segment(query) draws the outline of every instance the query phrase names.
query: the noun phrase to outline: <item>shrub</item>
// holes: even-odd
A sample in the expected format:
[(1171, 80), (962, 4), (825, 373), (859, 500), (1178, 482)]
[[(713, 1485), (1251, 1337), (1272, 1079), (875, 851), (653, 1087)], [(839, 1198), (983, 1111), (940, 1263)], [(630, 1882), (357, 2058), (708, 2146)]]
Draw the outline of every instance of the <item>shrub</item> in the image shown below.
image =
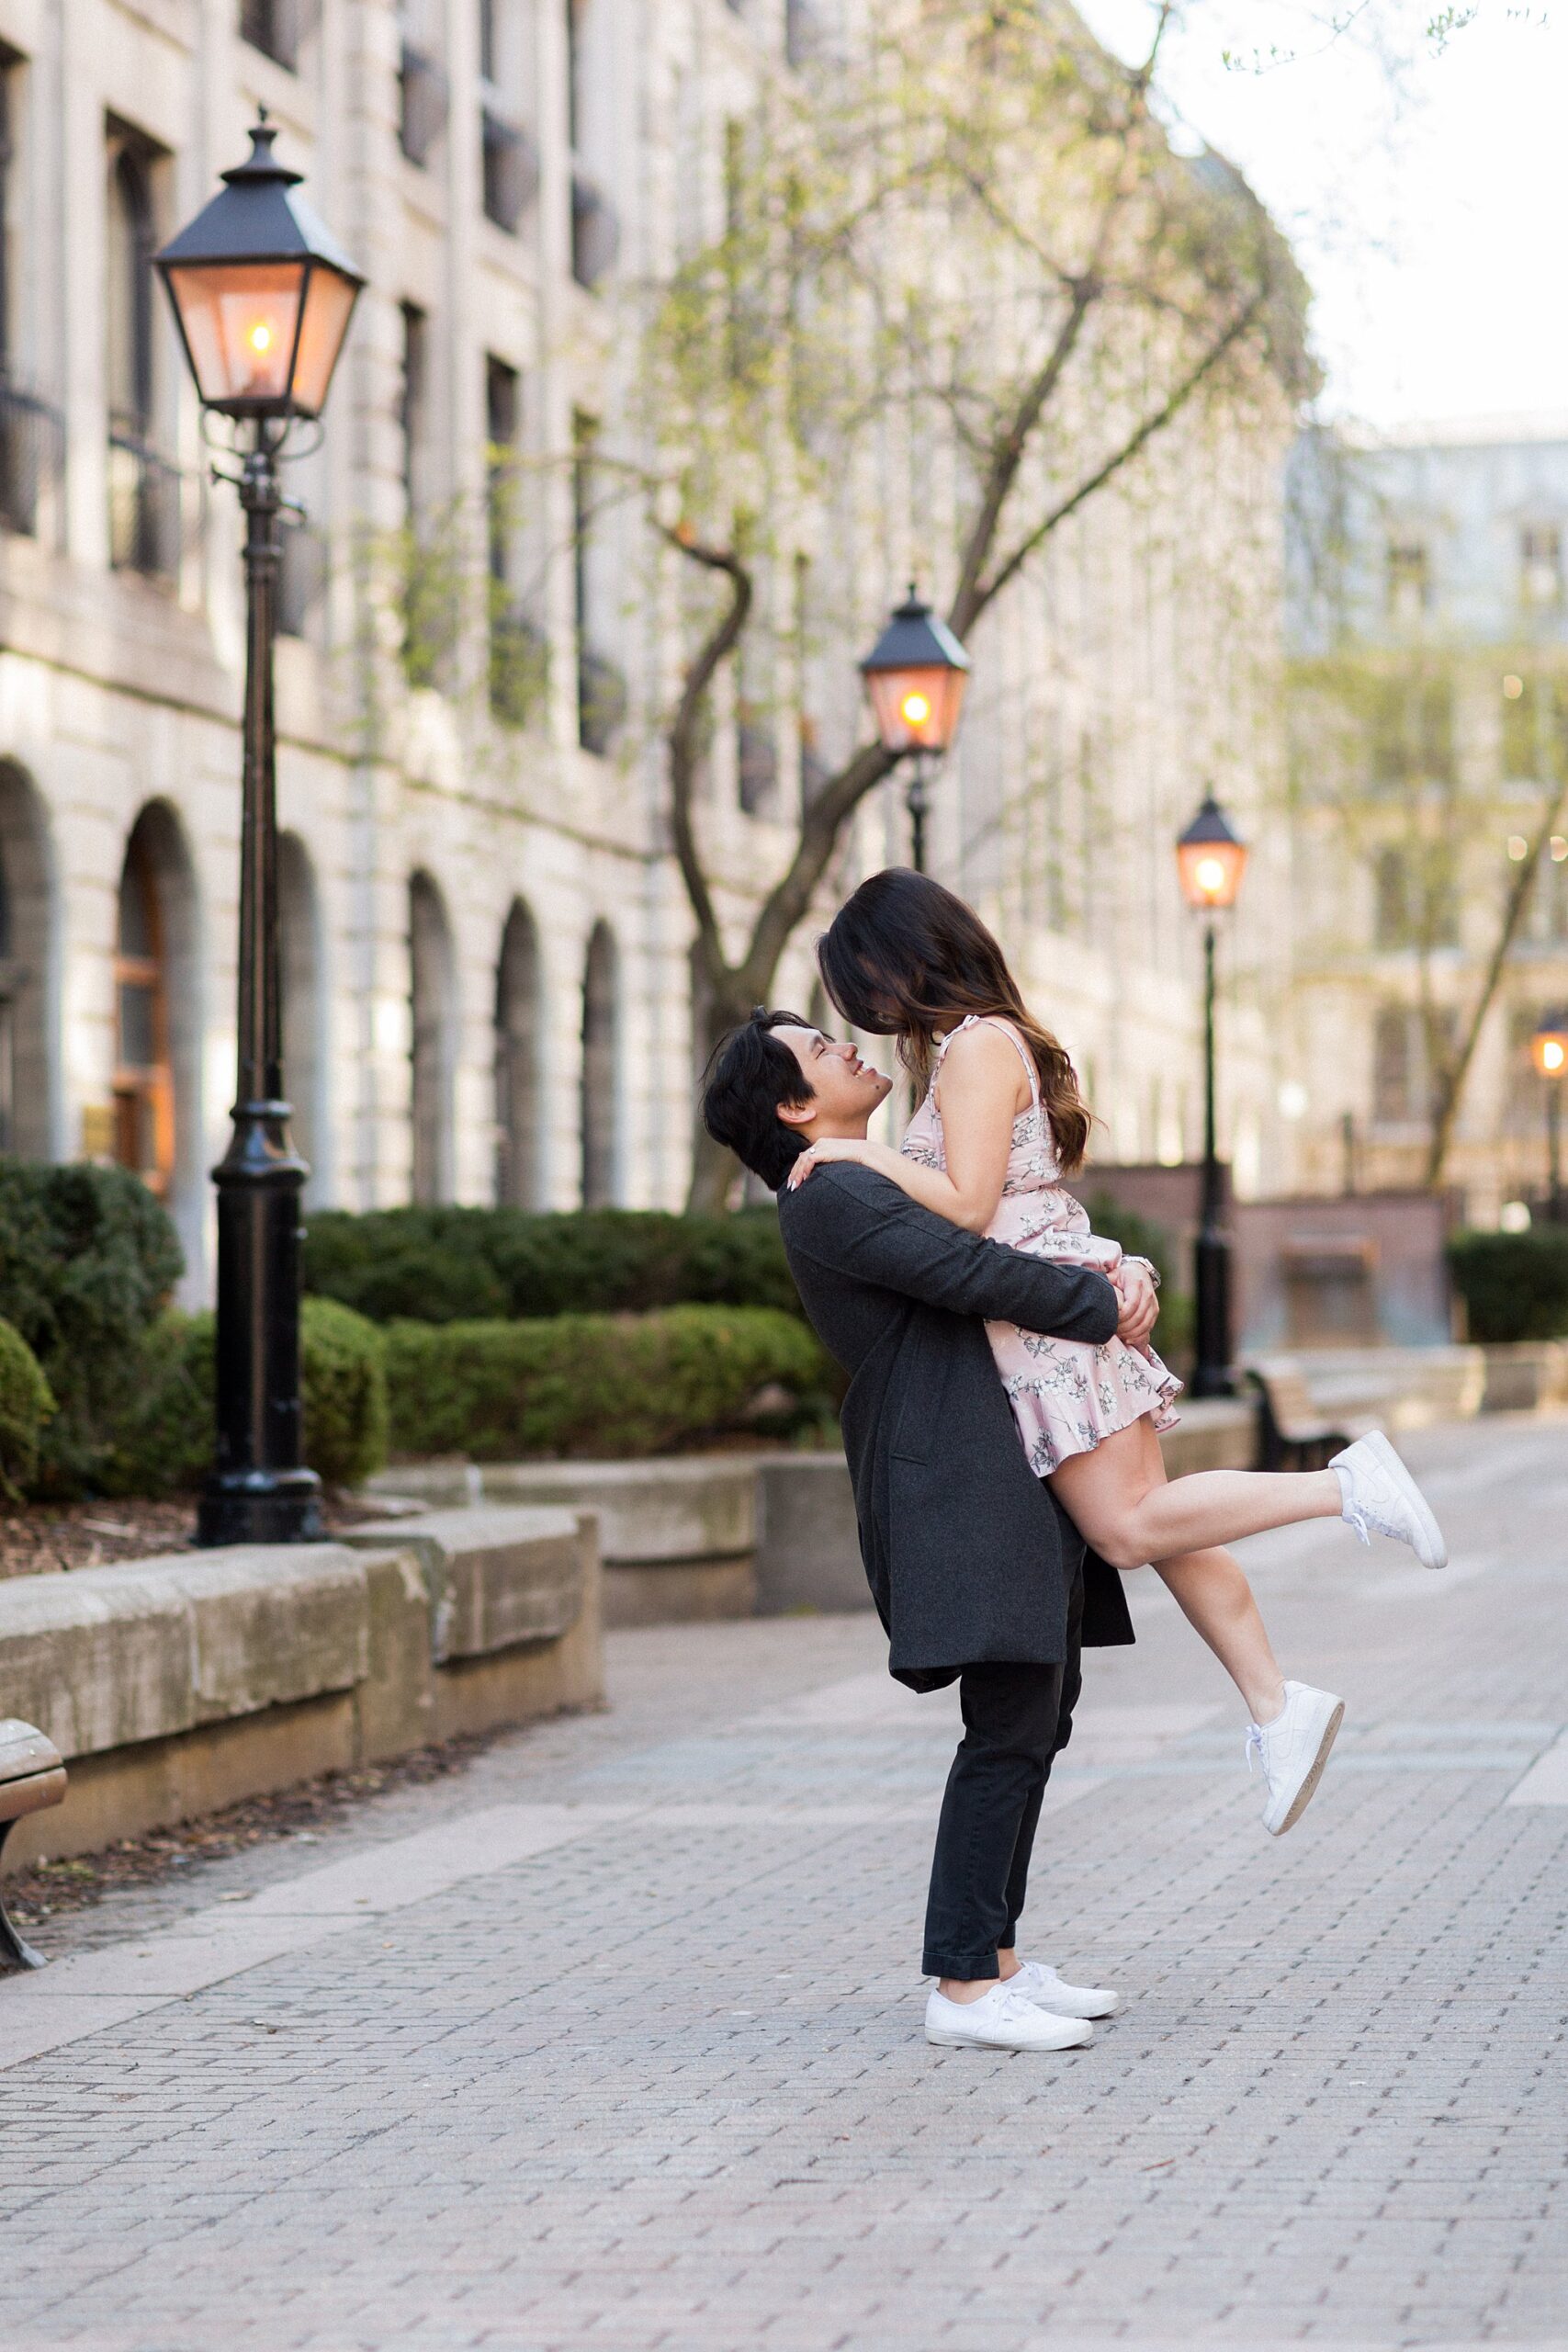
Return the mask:
[(688, 1303), (771, 1306), (799, 1315), (799, 1304), (771, 1206), (713, 1217), (612, 1209), (537, 1215), (513, 1209), (443, 1207), (312, 1214), (305, 1244), (305, 1285), (380, 1321), (405, 1318), (434, 1322), (577, 1313), (634, 1312)]
[[(200, 1484), (212, 1462), (215, 1446), (213, 1316), (170, 1313), (158, 1319), (141, 1342), (136, 1395), (120, 1417), (104, 1477), (111, 1492), (157, 1497), (189, 1490)], [(330, 1486), (355, 1484), (383, 1464), (387, 1454), (388, 1419), (384, 1336), (366, 1319), (331, 1300), (306, 1299), (300, 1318), (305, 1459)]]
[(778, 1385), (803, 1419), (822, 1412), (837, 1388), (834, 1369), (803, 1322), (776, 1309), (685, 1306), (637, 1317), (571, 1314), (538, 1320), (392, 1323), (386, 1333), (393, 1453), (402, 1455), (459, 1453), (479, 1461), (549, 1457), (640, 1457), (688, 1446), (743, 1425), (761, 1391)]
[(331, 1299), (308, 1297), (302, 1304), (301, 1332), (304, 1447), (307, 1462), (329, 1486), (358, 1485), (386, 1462), (389, 1443), (389, 1407), (384, 1336), (367, 1318)]
[(13, 1326), (0, 1319), (0, 1497), (17, 1503), (37, 1476), (40, 1434), (55, 1408), (49, 1385), (30, 1348)]
[(1518, 1234), (1468, 1231), (1454, 1236), (1447, 1249), (1454, 1282), (1466, 1305), (1469, 1337), (1474, 1341), (1497, 1343), (1568, 1335), (1568, 1227), (1545, 1224)]
[(141, 1339), (184, 1268), (171, 1219), (141, 1182), (127, 1170), (81, 1164), (56, 1166), (0, 1159), (0, 1315), (14, 1326), (36, 1356), (59, 1408), (41, 1435), (39, 1479), (45, 1490), (66, 1495), (91, 1487), (106, 1464), (117, 1417), (132, 1400)]

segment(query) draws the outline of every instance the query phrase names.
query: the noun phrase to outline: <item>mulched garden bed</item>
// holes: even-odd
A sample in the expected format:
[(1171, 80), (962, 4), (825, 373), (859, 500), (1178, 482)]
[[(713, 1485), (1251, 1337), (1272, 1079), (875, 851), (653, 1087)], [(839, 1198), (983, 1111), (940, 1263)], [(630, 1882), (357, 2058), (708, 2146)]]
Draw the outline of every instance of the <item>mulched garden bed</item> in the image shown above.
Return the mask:
[[(197, 1516), (194, 1497), (164, 1500), (141, 1499), (60, 1504), (38, 1503), (0, 1510), (0, 1578), (110, 1565), (186, 1549), (191, 1543)], [(392, 1516), (376, 1506), (328, 1495), (322, 1501), (328, 1535)]]
[(61, 1913), (80, 1911), (119, 1891), (156, 1884), (199, 1865), (221, 1860), (264, 1844), (286, 1840), (310, 1843), (322, 1829), (342, 1822), (363, 1800), (409, 1786), (423, 1784), (461, 1772), (501, 1735), (460, 1736), (374, 1767), (333, 1772), (271, 1796), (251, 1799), (194, 1822), (129, 1838), (96, 1855), (39, 1861), (6, 1877), (6, 1906), (24, 1930)]

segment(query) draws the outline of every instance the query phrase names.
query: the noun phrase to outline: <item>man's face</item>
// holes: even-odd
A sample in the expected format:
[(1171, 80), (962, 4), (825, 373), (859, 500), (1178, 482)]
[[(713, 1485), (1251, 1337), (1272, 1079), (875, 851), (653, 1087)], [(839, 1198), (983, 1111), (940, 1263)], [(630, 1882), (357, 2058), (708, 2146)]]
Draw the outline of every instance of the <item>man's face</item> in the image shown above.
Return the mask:
[(813, 1092), (813, 1101), (807, 1104), (781, 1106), (780, 1116), (788, 1124), (820, 1134), (862, 1133), (870, 1116), (891, 1091), (891, 1080), (862, 1060), (851, 1044), (827, 1038), (816, 1028), (789, 1025), (777, 1028), (772, 1034), (794, 1054)]

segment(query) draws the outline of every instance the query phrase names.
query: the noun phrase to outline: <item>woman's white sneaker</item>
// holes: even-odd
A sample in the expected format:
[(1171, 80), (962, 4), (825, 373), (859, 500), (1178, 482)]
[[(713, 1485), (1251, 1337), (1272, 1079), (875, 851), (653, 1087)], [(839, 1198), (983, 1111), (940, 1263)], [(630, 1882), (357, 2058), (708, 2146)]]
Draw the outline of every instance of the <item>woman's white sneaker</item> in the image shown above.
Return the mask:
[(1021, 1993), (1040, 2007), (1063, 2018), (1087, 2019), (1105, 2018), (1120, 2007), (1120, 1996), (1111, 1989), (1078, 1987), (1066, 1982), (1053, 1966), (1035, 1961), (1026, 1961), (1007, 1982), (1009, 1989)]
[(952, 2001), (933, 1987), (928, 1998), (925, 2025), (927, 2041), (939, 2047), (975, 2047), (1022, 2051), (1058, 2051), (1088, 2045), (1093, 2040), (1093, 2028), (1087, 2020), (1053, 2015), (1036, 2006), (1029, 1997), (999, 1981), (982, 1996), (970, 2004)]
[(1448, 1551), (1436, 1518), (1387, 1437), (1371, 1432), (1334, 1457), (1329, 1466), (1338, 1474), (1342, 1496), (1342, 1517), (1366, 1544), (1371, 1532), (1408, 1544), (1424, 1567), (1438, 1570), (1448, 1564)]
[(1260, 1763), (1268, 1788), (1262, 1823), (1270, 1835), (1279, 1836), (1292, 1827), (1312, 1799), (1343, 1719), (1344, 1702), (1335, 1694), (1295, 1682), (1284, 1684), (1286, 1702), (1281, 1713), (1267, 1725), (1250, 1724), (1247, 1736), (1247, 1757)]

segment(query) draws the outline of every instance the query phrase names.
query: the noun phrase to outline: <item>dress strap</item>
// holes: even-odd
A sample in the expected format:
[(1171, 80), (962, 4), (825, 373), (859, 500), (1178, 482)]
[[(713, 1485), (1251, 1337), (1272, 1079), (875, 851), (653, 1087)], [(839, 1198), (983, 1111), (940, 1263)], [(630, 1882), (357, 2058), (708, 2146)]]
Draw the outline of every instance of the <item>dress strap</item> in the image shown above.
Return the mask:
[(1033, 1057), (1012, 1023), (1002, 1017), (988, 1016), (971, 1016), (960, 1026), (966, 1027), (976, 1022), (994, 1028), (1011, 1042), (1024, 1064), (1032, 1107), (1039, 1108), (1040, 1100), (1038, 1069)]

